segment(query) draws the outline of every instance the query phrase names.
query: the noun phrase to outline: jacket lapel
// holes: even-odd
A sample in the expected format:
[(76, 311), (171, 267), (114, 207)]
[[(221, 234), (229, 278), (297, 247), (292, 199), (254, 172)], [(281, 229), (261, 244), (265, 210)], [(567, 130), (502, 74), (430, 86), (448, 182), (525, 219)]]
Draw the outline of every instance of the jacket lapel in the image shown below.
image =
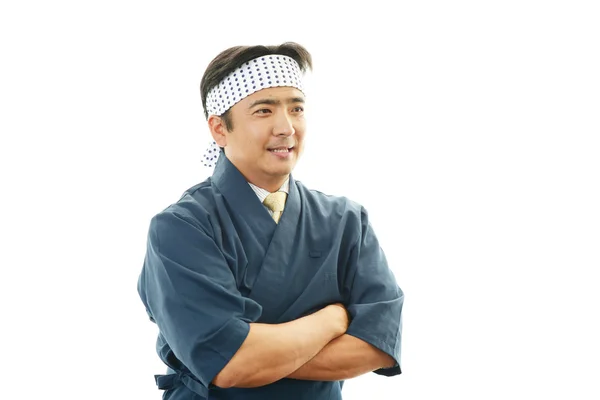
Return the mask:
[(224, 229), (229, 234), (235, 234), (241, 242), (247, 259), (247, 265), (244, 271), (237, 277), (239, 290), (243, 296), (253, 299), (264, 308), (260, 321), (274, 321), (285, 311), (279, 308), (283, 305), (279, 300), (282, 295), (282, 290), (289, 282), (290, 272), (287, 267), (293, 251), (293, 245), (301, 211), (300, 196), (294, 180), (290, 175), (289, 192), (285, 207), (278, 224), (273, 219), (258, 198), (244, 177), (225, 155), (221, 153), (211, 179), (217, 197), (223, 196), (225, 209), (221, 219), (229, 219), (233, 225), (232, 229)]
[(248, 297), (254, 300), (263, 306), (263, 312), (261, 320), (275, 322), (283, 312), (286, 302), (281, 299), (289, 282), (292, 271), (288, 268), (290, 264), (290, 259), (293, 253), (293, 246), (300, 218), (301, 206), (298, 190), (292, 176), (290, 177), (289, 193), (284, 210), (277, 225), (270, 216), (272, 224), (275, 228), (270, 243), (264, 256), (259, 274)]
[(290, 175), (289, 190), (285, 208), (277, 225), (255, 194), (244, 177), (223, 153), (218, 160), (211, 180), (216, 190), (215, 196), (222, 195), (225, 199), (230, 217), (237, 235), (242, 243), (248, 262), (244, 275), (239, 283), (241, 294), (259, 303), (264, 308), (260, 321), (275, 321), (283, 312), (284, 302), (280, 301), (283, 289), (289, 284), (290, 271), (287, 267), (293, 252), (293, 246), (301, 212), (300, 196), (294, 179)]

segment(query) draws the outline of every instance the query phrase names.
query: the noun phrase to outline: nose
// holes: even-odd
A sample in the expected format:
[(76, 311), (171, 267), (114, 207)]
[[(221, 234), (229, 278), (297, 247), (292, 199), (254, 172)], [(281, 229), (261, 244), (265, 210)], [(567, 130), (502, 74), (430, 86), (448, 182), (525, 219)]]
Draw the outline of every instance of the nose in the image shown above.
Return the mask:
[(291, 116), (286, 112), (282, 112), (277, 115), (275, 124), (273, 128), (273, 134), (276, 136), (290, 136), (295, 134), (295, 130)]

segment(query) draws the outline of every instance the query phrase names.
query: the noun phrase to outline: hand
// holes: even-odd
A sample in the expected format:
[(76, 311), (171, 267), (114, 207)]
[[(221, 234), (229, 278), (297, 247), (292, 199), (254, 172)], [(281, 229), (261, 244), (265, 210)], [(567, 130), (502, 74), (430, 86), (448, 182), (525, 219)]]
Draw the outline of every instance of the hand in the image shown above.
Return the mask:
[(340, 329), (341, 331), (340, 335), (344, 334), (347, 330), (349, 326), (351, 318), (350, 315), (345, 307), (342, 303), (336, 303), (329, 305), (325, 308), (330, 310), (333, 316), (333, 320)]

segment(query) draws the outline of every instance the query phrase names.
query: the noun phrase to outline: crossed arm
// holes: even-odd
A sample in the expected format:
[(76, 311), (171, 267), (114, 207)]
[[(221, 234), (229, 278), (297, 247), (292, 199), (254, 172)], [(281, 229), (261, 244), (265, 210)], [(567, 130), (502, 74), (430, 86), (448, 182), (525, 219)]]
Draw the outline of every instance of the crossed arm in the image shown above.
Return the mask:
[(234, 387), (247, 388), (263, 386), (284, 378), (304, 380), (318, 380), (329, 381), (349, 379), (380, 368), (387, 368), (395, 365), (395, 360), (382, 351), (360, 339), (345, 333), (349, 324), (347, 314), (343, 306), (331, 305), (312, 315), (290, 322), (276, 325), (260, 324), (250, 324), (250, 333), (238, 351), (226, 366), (213, 380), (213, 384), (220, 387)]
[(326, 346), (312, 359), (287, 377), (292, 379), (329, 381), (350, 379), (381, 368), (390, 368), (395, 366), (396, 362), (392, 357), (366, 342), (351, 335), (345, 334), (332, 341)]

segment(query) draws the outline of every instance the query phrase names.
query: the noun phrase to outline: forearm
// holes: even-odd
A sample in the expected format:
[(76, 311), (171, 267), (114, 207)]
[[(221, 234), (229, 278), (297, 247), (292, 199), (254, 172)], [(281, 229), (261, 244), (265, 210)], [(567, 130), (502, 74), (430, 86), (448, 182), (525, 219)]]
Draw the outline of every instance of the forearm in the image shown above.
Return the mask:
[(330, 315), (322, 311), (287, 323), (274, 325), (257, 323), (250, 324), (250, 332), (241, 347), (221, 373), (221, 379), (215, 382), (216, 386), (246, 388), (263, 386), (284, 378), (302, 366), (317, 354), (332, 340), (342, 334), (345, 330), (340, 330), (338, 325), (330, 323)]
[(390, 356), (362, 340), (347, 334), (345, 334), (333, 340), (326, 346), (312, 359), (287, 377), (288, 378), (303, 380), (313, 380), (332, 381), (350, 379), (378, 369), (391, 367), (396, 364), (395, 360)]

